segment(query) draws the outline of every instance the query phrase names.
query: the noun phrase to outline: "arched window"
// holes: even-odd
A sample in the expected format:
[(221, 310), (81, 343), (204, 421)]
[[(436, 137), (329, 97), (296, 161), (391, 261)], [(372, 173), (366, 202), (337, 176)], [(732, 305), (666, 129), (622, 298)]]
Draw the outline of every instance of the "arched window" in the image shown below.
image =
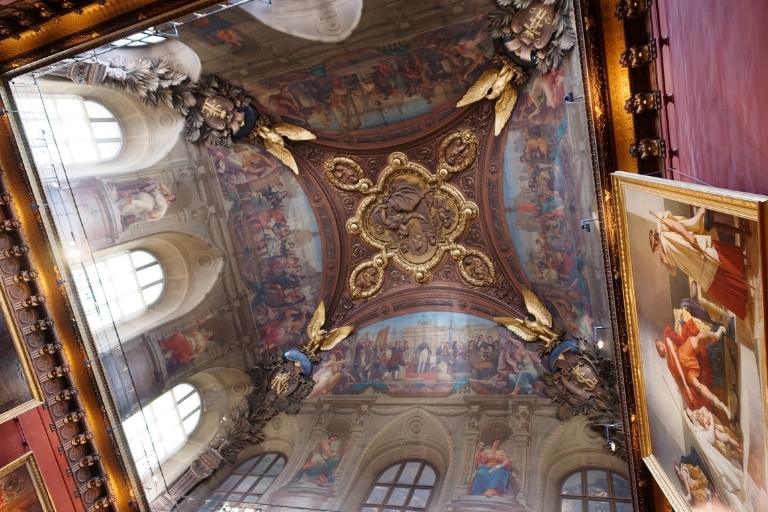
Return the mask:
[(49, 121), (63, 164), (77, 164), (100, 163), (113, 159), (119, 154), (123, 144), (123, 131), (114, 114), (100, 103), (77, 95), (61, 94), (53, 94), (44, 96), (43, 103), (21, 97), (17, 100), (25, 122), (40, 122)]
[(632, 508), (630, 488), (627, 479), (619, 474), (609, 470), (600, 468), (582, 468), (565, 477), (560, 488), (560, 512), (630, 512)]
[(287, 460), (283, 454), (275, 452), (265, 452), (249, 459), (240, 465), (216, 490), (207, 503), (214, 505), (216, 511), (220, 506), (239, 507), (245, 505), (258, 503), (260, 499), (283, 469)]
[(157, 34), (152, 28), (124, 37), (109, 44), (113, 46), (122, 47), (135, 47), (158, 43), (166, 40), (166, 38)]
[(74, 280), (89, 326), (95, 330), (103, 327), (112, 321), (116, 322), (138, 314), (159, 299), (164, 287), (164, 275), (162, 267), (156, 258), (147, 251), (135, 250), (117, 254), (101, 259), (96, 259), (95, 263), (85, 263), (81, 265), (73, 265)]
[(385, 469), (374, 482), (366, 500), (362, 507), (361, 512), (407, 512), (426, 511), (432, 494), (437, 482), (437, 475), (433, 467), (423, 461), (417, 460), (409, 460), (396, 463)]
[(185, 383), (176, 386), (171, 390), (161, 395), (139, 411), (123, 421), (123, 429), (138, 472), (142, 478), (149, 475), (152, 471), (178, 451), (185, 443), (199, 422), (201, 414), (201, 402), (200, 395), (194, 387)]

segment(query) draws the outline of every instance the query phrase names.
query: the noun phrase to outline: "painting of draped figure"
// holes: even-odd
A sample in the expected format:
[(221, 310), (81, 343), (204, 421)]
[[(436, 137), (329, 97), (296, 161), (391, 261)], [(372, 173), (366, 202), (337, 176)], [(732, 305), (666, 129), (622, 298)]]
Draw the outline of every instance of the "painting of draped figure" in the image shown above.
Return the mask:
[(299, 483), (308, 483), (320, 486), (331, 486), (335, 481), (335, 473), (336, 469), (339, 464), (344, 453), (345, 445), (339, 434), (334, 433), (330, 433), (324, 438), (318, 442), (313, 450), (307, 458), (304, 464), (294, 477), (293, 481)]
[(644, 455), (654, 474), (665, 478), (670, 501), (680, 509), (738, 511), (768, 510), (768, 454), (765, 424), (765, 303), (764, 298), (765, 226), (760, 225), (768, 206), (768, 197), (752, 195), (620, 173), (614, 177), (619, 197), (625, 290), (633, 330), (630, 338), (638, 401), (645, 406), (640, 412)]
[(490, 497), (504, 496), (512, 494), (516, 494), (517, 484), (512, 471), (512, 460), (501, 446), (502, 439), (494, 439), (490, 447), (481, 442), (477, 444), (474, 461), (475, 469), (469, 494)]

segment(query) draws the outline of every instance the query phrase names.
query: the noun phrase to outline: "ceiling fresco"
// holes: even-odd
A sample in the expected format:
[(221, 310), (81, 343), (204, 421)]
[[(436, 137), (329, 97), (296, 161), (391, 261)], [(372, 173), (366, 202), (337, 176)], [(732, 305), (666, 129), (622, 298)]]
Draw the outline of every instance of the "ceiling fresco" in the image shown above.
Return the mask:
[[(363, 504), (365, 487), (376, 478), (357, 465), (365, 461), (377, 469), (385, 463), (362, 439), (379, 439), (383, 446), (410, 446), (433, 471), (435, 494), (413, 493), (415, 511), (544, 510), (548, 463), (537, 451), (555, 454), (559, 437), (570, 434), (588, 450), (603, 454), (603, 440), (577, 422), (561, 427), (544, 378), (550, 366), (537, 344), (525, 342), (492, 320), (494, 316), (525, 316), (520, 289), (531, 288), (555, 315), (555, 330), (594, 341), (599, 328), (610, 325), (599, 235), (579, 230), (582, 220), (595, 217), (592, 159), (578, 48), (551, 74), (534, 74), (521, 88), (513, 115), (499, 137), (494, 136), (494, 104), (485, 100), (459, 109), (455, 103), (493, 62), (494, 43), (488, 33), (488, 14), (497, 6), (493, 0), (365, 1), (357, 26), (343, 42), (317, 42), (276, 30), (237, 6), (178, 27), (178, 39), (121, 50), (119, 63), (159, 55), (179, 84), (191, 83), (180, 70), (197, 68), (234, 84), (273, 120), (312, 129), (317, 140), (285, 142), (300, 169), (297, 175), (261, 146), (240, 137), (229, 147), (185, 141), (177, 109), (142, 104), (129, 89), (78, 84), (76, 90), (62, 72), (39, 79), (45, 96), (60, 90), (102, 102), (120, 118), (123, 110), (140, 113), (140, 121), (123, 115), (123, 152), (161, 153), (147, 142), (155, 132), (178, 130), (171, 145), (149, 164), (102, 173), (97, 164), (88, 172), (54, 165), (43, 187), (54, 205), (58, 230), (71, 233), (79, 253), (61, 256), (73, 268), (126, 251), (145, 250), (167, 265), (162, 298), (104, 328), (91, 329), (120, 419), (140, 412), (160, 394), (183, 382), (203, 387), (203, 410), (216, 411), (190, 438), (190, 446), (162, 462), (153, 484), (142, 474), (151, 510), (158, 510), (194, 457), (223, 446), (217, 432), (233, 428), (235, 413), (221, 408), (242, 396), (253, 365), (305, 342), (307, 325), (321, 299), (327, 306), (327, 328), (353, 324), (355, 332), (314, 364), (314, 388), (307, 399), (265, 427), (264, 451), (284, 454), (283, 473), (270, 476), (270, 505), (346, 512), (345, 497)], [(245, 502), (249, 491), (215, 488), (234, 480), (244, 456), (224, 462), (223, 447), (209, 483), (194, 492), (194, 510), (221, 511), (225, 503)], [(33, 108), (36, 85), (19, 80), (14, 95)], [(239, 371), (243, 381), (212, 377), (223, 368)], [(80, 286), (79, 306), (91, 300)], [(229, 100), (216, 94), (219, 107)]]
[(381, 321), (357, 330), (349, 342), (329, 354), (314, 375), (316, 385), (309, 398), (330, 394), (360, 394), (370, 388), (392, 396), (446, 396), (470, 391), (481, 395), (498, 394), (512, 394), (529, 395), (541, 394), (541, 385), (537, 378), (544, 370), (534, 347), (528, 346), (491, 320), (459, 313), (441, 312), (422, 312), (404, 315)]
[(290, 343), (297, 344), (304, 334), (304, 328), (320, 298), (321, 272), (323, 267), (322, 248), (317, 222), (307, 197), (294, 175), (275, 159), (259, 148), (249, 145), (239, 145), (231, 149), (209, 147), (208, 152), (219, 179), (226, 203), (228, 226), (241, 276), (247, 288), (247, 296), (255, 321), (259, 328), (261, 346), (267, 350)]

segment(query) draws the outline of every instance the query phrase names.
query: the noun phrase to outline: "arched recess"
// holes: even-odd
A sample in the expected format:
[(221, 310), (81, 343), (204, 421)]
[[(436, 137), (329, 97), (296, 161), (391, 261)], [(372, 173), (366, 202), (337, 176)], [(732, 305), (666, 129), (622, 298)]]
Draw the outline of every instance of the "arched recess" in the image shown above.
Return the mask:
[(217, 248), (197, 236), (183, 233), (162, 232), (105, 249), (94, 254), (95, 261), (115, 254), (139, 250), (147, 251), (159, 261), (164, 273), (164, 289), (159, 299), (147, 308), (139, 315), (119, 321), (115, 326), (120, 339), (127, 340), (173, 319), (184, 315), (202, 302), (217, 281), (224, 264), (223, 256)]
[(149, 475), (143, 481), (149, 501), (153, 499), (182, 474), (199, 454), (205, 450), (226, 422), (225, 417), (240, 401), (250, 388), (250, 380), (244, 372), (233, 368), (213, 367), (192, 376), (185, 381), (194, 387), (201, 396), (202, 412), (198, 425), (188, 437), (186, 443), (172, 456), (160, 464), (160, 471)]
[(343, 503), (348, 504), (351, 510), (358, 510), (367, 497), (373, 483), (383, 470), (400, 461), (409, 460), (421, 460), (431, 465), (437, 473), (437, 479), (430, 504), (436, 510), (440, 510), (452, 489), (445, 484), (451, 480), (450, 472), (454, 465), (452, 460), (453, 442), (449, 433), (441, 421), (423, 410), (415, 410), (406, 413), (393, 420), (363, 444), (363, 449), (354, 464), (346, 469), (346, 486), (341, 493)]
[(564, 477), (575, 470), (585, 467), (599, 467), (608, 469), (627, 477), (627, 467), (625, 462), (607, 452), (602, 443), (601, 438), (589, 430), (586, 419), (581, 416), (577, 416), (557, 426), (542, 444), (539, 462), (539, 497), (541, 505), (540, 510), (557, 510), (559, 495), (559, 485)]
[[(136, 97), (128, 93), (103, 87), (79, 85), (62, 79), (44, 79), (37, 82), (43, 96), (78, 96), (101, 104), (114, 114), (120, 125), (122, 131), (123, 145), (116, 157), (106, 161), (93, 163), (71, 164), (66, 166), (68, 177), (74, 179), (97, 175), (101, 177), (139, 171), (157, 163), (165, 157), (179, 141), (184, 124), (183, 118), (166, 107), (148, 107)], [(34, 138), (38, 134), (28, 133), (29, 138)]]

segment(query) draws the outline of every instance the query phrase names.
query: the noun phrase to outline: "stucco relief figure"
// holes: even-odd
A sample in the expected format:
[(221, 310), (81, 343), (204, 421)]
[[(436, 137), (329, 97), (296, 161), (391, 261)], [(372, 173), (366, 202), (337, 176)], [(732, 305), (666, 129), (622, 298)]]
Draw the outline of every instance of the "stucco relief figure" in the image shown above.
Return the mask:
[(746, 317), (748, 294), (743, 251), (741, 247), (718, 241), (708, 234), (707, 211), (701, 207), (691, 218), (674, 215), (668, 211), (658, 213), (650, 212), (658, 219), (656, 229), (649, 232), (650, 250), (658, 256), (662, 264), (674, 275), (679, 269), (695, 281), (710, 298), (720, 303), (742, 319)]
[(405, 177), (394, 181), (390, 186), (388, 195), (380, 207), (376, 209), (372, 216), (372, 220), (376, 225), (375, 230), (380, 235), (390, 234), (393, 241), (397, 241), (402, 252), (418, 256), (426, 253), (429, 247), (424, 231), (426, 217), (420, 211), (419, 207), (426, 192), (421, 181), (417, 178)]
[(501, 447), (501, 439), (495, 439), (490, 447), (485, 447), (483, 442), (478, 443), (475, 455), (475, 461), (476, 469), (473, 476), (470, 492), (471, 495), (482, 495), (486, 497), (494, 497), (510, 495), (516, 486), (512, 472), (512, 461)]
[(213, 332), (203, 328), (196, 328), (187, 333), (179, 331), (172, 334), (167, 338), (161, 341), (160, 345), (169, 373), (174, 371), (184, 366), (194, 363), (197, 358), (204, 352), (213, 338)]
[(307, 482), (322, 486), (331, 486), (335, 480), (334, 473), (341, 460), (344, 450), (344, 446), (343, 442), (337, 434), (329, 434), (326, 438), (319, 442), (302, 467), (297, 473), (293, 480), (296, 482)]
[(116, 203), (123, 228), (135, 223), (143, 221), (153, 221), (161, 219), (165, 216), (171, 203), (176, 199), (175, 195), (166, 184), (157, 181), (153, 179), (148, 179), (126, 186), (115, 185), (113, 192), (113, 199)]

